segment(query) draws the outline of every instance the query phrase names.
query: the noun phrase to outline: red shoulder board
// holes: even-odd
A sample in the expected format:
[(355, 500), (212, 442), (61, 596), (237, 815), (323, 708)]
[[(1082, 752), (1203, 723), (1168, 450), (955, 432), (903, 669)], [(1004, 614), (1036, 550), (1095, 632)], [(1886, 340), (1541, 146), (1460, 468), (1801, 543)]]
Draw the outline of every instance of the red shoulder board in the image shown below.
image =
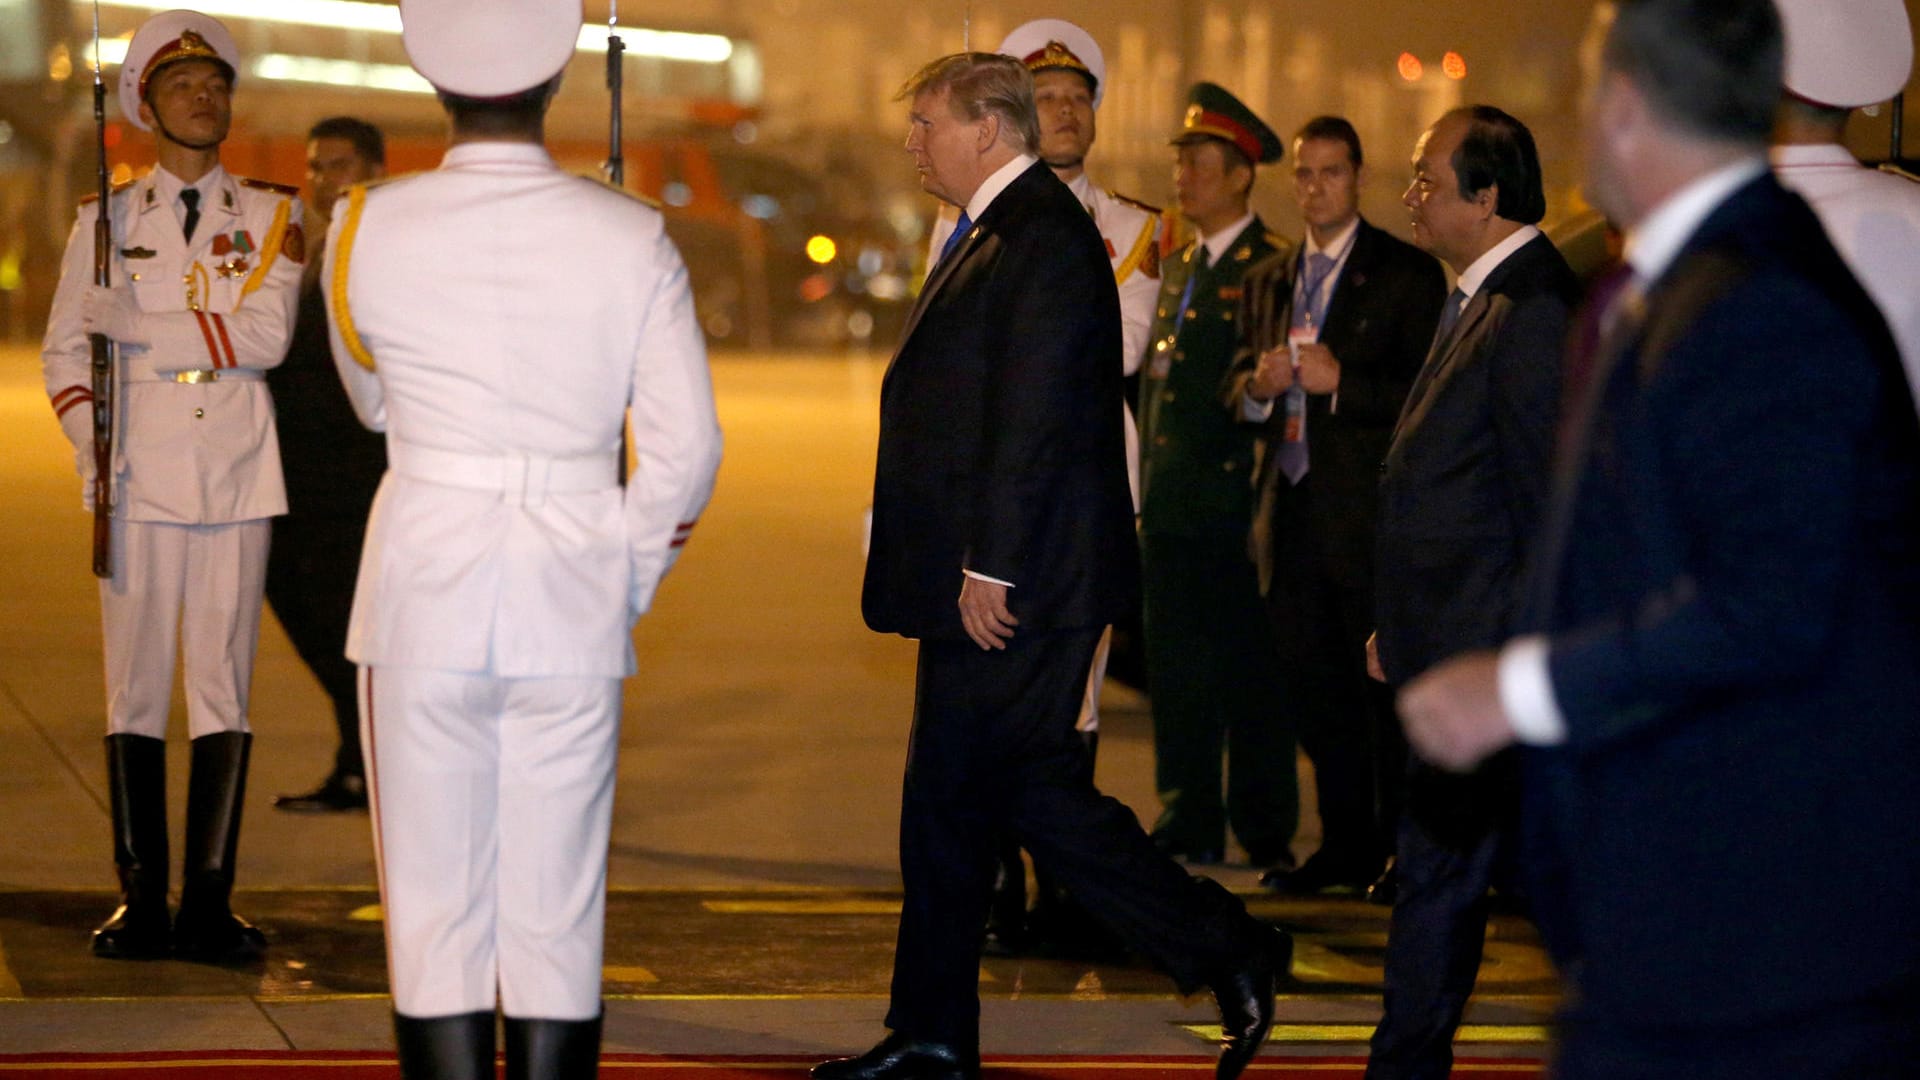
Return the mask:
[[(113, 184), (110, 190), (112, 194), (117, 194), (132, 186), (137, 181), (130, 179)], [(94, 203), (99, 200), (98, 192), (92, 192), (82, 197), (79, 201), (78, 205), (83, 207)]]
[(298, 223), (290, 223), (286, 228), (281, 249), (294, 264), (305, 264), (304, 235), (302, 225)]
[(258, 179), (241, 177), (236, 180), (242, 186), (258, 190), (265, 190), (289, 197), (299, 196), (299, 187)]
[(1139, 271), (1149, 278), (1158, 279), (1161, 275), (1161, 256), (1160, 245), (1156, 242), (1148, 245), (1140, 264)]

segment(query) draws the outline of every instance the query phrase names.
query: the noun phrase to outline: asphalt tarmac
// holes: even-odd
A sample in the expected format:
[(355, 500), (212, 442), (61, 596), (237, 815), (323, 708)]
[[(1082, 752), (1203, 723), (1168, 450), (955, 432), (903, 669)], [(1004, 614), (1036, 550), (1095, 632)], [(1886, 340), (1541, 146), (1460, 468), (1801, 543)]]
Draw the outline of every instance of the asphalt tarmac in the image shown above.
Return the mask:
[[(867, 631), (858, 612), (863, 514), (869, 498), (883, 356), (718, 356), (713, 365), (728, 448), (715, 499), (636, 634), (640, 673), (628, 682), (611, 853), (607, 974), (609, 1049), (690, 1054), (831, 1054), (861, 1050), (880, 1035), (898, 899), (896, 815), (912, 691), (913, 644)], [(273, 946), (264, 965), (233, 971), (175, 962), (115, 963), (88, 956), (86, 933), (112, 906), (96, 586), (88, 568), (89, 521), (30, 346), (0, 350), (0, 760), (0, 1016), (0, 1054), (78, 1050), (377, 1049), (390, 1046), (379, 914), (366, 815), (292, 815), (272, 808), (274, 794), (309, 789), (329, 768), (335, 740), (326, 700), (269, 615), (264, 621), (250, 710), (254, 742), (235, 906), (265, 929)], [(990, 1053), (1179, 1054), (1204, 1053), (1213, 1011), (1138, 963), (992, 958), (982, 963), (983, 1049)], [(1250, 898), (1257, 913), (1297, 932), (1301, 943), (1271, 1053), (1324, 1054), (1355, 1050), (1376, 1019), (1387, 913), (1353, 898), (1290, 900), (1259, 895), (1254, 869), (1230, 864), (1206, 871)], [(1556, 986), (1531, 929), (1504, 916), (1495, 923), (1463, 1053), (1538, 1057)], [(1149, 714), (1140, 695), (1110, 683), (1097, 782), (1150, 822), (1154, 815)], [(186, 754), (169, 757), (176, 854), (184, 803)], [(1316, 844), (1310, 782), (1298, 856)], [(184, 736), (185, 712), (176, 698), (174, 733)]]

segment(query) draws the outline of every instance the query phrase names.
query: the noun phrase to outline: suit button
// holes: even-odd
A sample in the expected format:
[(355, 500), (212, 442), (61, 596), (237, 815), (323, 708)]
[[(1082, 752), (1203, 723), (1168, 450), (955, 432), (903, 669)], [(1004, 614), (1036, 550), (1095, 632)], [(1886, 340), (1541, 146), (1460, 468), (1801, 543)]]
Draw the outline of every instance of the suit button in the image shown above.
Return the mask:
[(196, 408), (194, 412), (195, 419), (204, 418), (204, 408)]
[(1184, 350), (1176, 350), (1173, 354), (1173, 360), (1179, 360), (1184, 359)]
[(1160, 307), (1157, 311), (1158, 317), (1165, 318), (1169, 313), (1168, 309), (1164, 307)]
[(1189, 308), (1185, 312), (1185, 319), (1194, 319), (1198, 317), (1197, 309)]
[(1171, 402), (1175, 400), (1176, 396), (1173, 392), (1168, 391), (1163, 393), (1162, 397), (1164, 402)]

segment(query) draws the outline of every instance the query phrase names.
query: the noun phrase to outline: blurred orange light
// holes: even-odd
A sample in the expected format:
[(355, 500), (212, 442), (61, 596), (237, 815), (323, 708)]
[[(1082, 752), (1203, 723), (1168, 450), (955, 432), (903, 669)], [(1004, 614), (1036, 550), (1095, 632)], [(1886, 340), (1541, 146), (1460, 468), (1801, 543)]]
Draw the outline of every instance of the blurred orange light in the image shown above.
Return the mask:
[(124, 130), (121, 124), (111, 123), (106, 126), (102, 137), (106, 148), (110, 150), (117, 148), (120, 144), (124, 137)]
[(1415, 82), (1420, 80), (1423, 74), (1423, 66), (1420, 60), (1410, 52), (1403, 52), (1399, 57), (1397, 63), (1398, 73), (1403, 80), (1410, 82)]
[(1465, 59), (1459, 52), (1450, 51), (1445, 54), (1442, 64), (1442, 70), (1449, 79), (1458, 80), (1464, 79), (1467, 73), (1467, 67)]

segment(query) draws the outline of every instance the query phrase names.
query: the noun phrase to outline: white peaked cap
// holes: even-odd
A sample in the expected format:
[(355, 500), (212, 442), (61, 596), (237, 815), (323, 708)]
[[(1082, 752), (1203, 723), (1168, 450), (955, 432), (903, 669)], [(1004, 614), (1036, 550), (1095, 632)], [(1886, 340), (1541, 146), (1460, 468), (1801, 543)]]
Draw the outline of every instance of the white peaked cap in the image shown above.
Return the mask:
[(583, 19), (581, 0), (400, 0), (403, 46), (415, 70), (438, 89), (466, 97), (504, 98), (540, 86), (562, 71), (575, 50)]
[(1097, 110), (1103, 96), (1106, 83), (1104, 59), (1101, 49), (1089, 33), (1076, 24), (1061, 19), (1038, 19), (1023, 24), (1011, 31), (1001, 43), (997, 51), (1023, 61), (1031, 71), (1061, 68), (1084, 71), (1093, 81), (1093, 105)]
[(1792, 93), (1811, 102), (1838, 108), (1855, 108), (1888, 100), (1903, 92), (1911, 70), (1914, 46), (1910, 22), (1902, 0), (1776, 0), (1785, 35), (1785, 86)]
[(146, 86), (153, 73), (170, 62), (194, 58), (208, 59), (226, 65), (230, 77), (237, 78), (240, 65), (240, 55), (232, 35), (219, 20), (195, 11), (178, 9), (158, 13), (144, 22), (131, 39), (119, 73), (117, 96), (120, 110), (126, 120), (140, 130), (150, 130), (138, 113)]

